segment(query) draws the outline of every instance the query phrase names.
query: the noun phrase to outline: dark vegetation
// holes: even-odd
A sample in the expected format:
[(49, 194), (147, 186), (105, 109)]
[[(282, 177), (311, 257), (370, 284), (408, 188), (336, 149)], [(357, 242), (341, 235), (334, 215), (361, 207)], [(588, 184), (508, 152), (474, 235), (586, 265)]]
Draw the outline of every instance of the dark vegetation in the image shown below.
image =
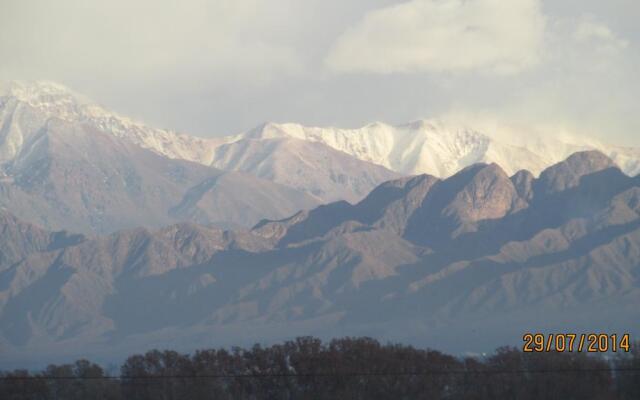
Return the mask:
[(203, 350), (187, 355), (171, 351), (153, 351), (129, 357), (121, 367), (120, 376), (108, 376), (100, 366), (84, 360), (67, 365), (52, 365), (39, 372), (17, 370), (0, 374), (0, 399), (125, 399), (129, 400), (212, 399), (488, 399), (494, 400), (507, 399), (563, 399), (640, 399), (640, 342), (632, 347), (632, 351), (606, 358), (578, 353), (523, 353), (517, 348), (501, 348), (486, 358), (458, 358), (432, 350), (424, 350), (397, 344), (383, 345), (370, 338), (346, 338), (324, 343), (314, 338), (307, 337), (269, 347), (255, 346), (251, 349)]

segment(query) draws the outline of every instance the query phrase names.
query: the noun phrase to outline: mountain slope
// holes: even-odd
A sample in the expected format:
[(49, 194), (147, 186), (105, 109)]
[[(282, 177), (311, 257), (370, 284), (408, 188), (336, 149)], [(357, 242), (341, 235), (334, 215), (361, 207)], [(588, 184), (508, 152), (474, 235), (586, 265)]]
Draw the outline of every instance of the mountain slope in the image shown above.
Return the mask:
[(282, 184), (309, 193), (325, 202), (340, 200), (355, 202), (360, 200), (379, 183), (398, 177), (401, 175), (378, 165), (357, 159), (323, 144), (291, 138), (279, 138), (258, 140), (249, 138), (239, 140), (216, 147), (211, 165), (220, 169), (246, 172), (261, 178)]
[(53, 250), (66, 247), (83, 241), (84, 237), (80, 235), (70, 234), (66, 232), (49, 232), (34, 225), (23, 222), (5, 211), (0, 211), (0, 235), (3, 239), (0, 242), (0, 271), (11, 266), (13, 264), (22, 260), (31, 254), (40, 252)]
[[(157, 227), (180, 221), (188, 220), (225, 227), (250, 226), (268, 215), (281, 216), (318, 204), (315, 199), (289, 188), (238, 173), (221, 171), (195, 163), (163, 157), (106, 133), (94, 129), (91, 125), (71, 123), (51, 118), (25, 143), (11, 161), (4, 165), (7, 178), (0, 182), (0, 204), (18, 217), (54, 229), (104, 233), (137, 226)], [(209, 186), (199, 199), (190, 202), (187, 198), (207, 181), (216, 180), (218, 184)], [(226, 211), (213, 202), (217, 200), (225, 204)], [(260, 202), (247, 200), (257, 198)]]
[(320, 336), (366, 335), (460, 351), (482, 351), (503, 344), (519, 344), (524, 331), (639, 333), (640, 269), (640, 179), (627, 176), (599, 152), (583, 152), (545, 170), (537, 180), (525, 171), (511, 177), (494, 164), (476, 164), (445, 180), (426, 175), (386, 182), (358, 203), (336, 202), (277, 221), (263, 221), (248, 233), (223, 232), (191, 225), (181, 225), (154, 231), (135, 229), (56, 248), (24, 253), (26, 257), (0, 273), (0, 338), (8, 361), (92, 352), (106, 358), (141, 348), (170, 347), (187, 350), (197, 347), (271, 341), (308, 333)]

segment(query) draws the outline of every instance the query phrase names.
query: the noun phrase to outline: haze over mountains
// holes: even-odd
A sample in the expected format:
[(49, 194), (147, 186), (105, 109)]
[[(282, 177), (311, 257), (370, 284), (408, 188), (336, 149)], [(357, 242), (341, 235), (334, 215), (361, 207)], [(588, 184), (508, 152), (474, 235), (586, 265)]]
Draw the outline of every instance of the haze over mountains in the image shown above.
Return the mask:
[(402, 176), (424, 173), (439, 177), (446, 177), (475, 162), (496, 162), (510, 175), (523, 168), (537, 174), (544, 168), (565, 158), (575, 151), (596, 148), (609, 156), (631, 176), (640, 172), (640, 153), (638, 149), (607, 146), (586, 140), (581, 143), (566, 143), (555, 140), (533, 140), (518, 146), (502, 142), (482, 133), (433, 121), (423, 121), (397, 126), (375, 123), (359, 129), (310, 128), (295, 124), (264, 124), (244, 134), (205, 139), (149, 127), (108, 111), (66, 88), (52, 82), (8, 82), (0, 87), (0, 205), (22, 219), (55, 230), (63, 229), (86, 233), (106, 233), (137, 226), (157, 227), (176, 222), (188, 221), (225, 228), (250, 227), (263, 218), (276, 219), (332, 201), (345, 200), (353, 203), (359, 201), (380, 183)]

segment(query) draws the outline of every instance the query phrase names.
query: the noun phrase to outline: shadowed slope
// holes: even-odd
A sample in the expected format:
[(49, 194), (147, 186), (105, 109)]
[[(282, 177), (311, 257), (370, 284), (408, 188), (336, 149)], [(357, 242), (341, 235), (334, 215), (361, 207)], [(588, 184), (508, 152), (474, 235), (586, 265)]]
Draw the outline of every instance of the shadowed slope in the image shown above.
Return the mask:
[(640, 180), (626, 176), (598, 154), (586, 152), (544, 172), (538, 180), (523, 171), (510, 178), (496, 165), (478, 164), (443, 181), (426, 175), (386, 182), (355, 206), (343, 201), (296, 214), (282, 221), (264, 221), (248, 232), (226, 232), (190, 225), (178, 225), (155, 231), (140, 229), (124, 231), (51, 251), (25, 251), (25, 259), (0, 272), (0, 339), (14, 354), (74, 354), (79, 347), (97, 352), (123, 352), (146, 346), (171, 346), (185, 349), (215, 343), (222, 345), (271, 340), (311, 333), (324, 337), (339, 335), (365, 335), (431, 345), (446, 349), (478, 351), (498, 345), (519, 343), (524, 331), (600, 331), (638, 333), (640, 290)]

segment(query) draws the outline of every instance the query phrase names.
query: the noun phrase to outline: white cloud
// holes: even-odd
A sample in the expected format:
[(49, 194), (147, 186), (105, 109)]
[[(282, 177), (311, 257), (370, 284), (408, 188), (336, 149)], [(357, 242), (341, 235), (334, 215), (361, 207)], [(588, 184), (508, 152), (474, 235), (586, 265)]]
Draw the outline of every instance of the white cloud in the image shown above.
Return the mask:
[(156, 125), (204, 135), (240, 132), (266, 120), (293, 121), (316, 125), (358, 126), (377, 119), (396, 123), (419, 118), (433, 118), (451, 112), (482, 116), (507, 124), (543, 128), (557, 134), (558, 129), (596, 135), (616, 142), (638, 145), (640, 126), (639, 79), (640, 62), (639, 1), (629, 0), (295, 0), (55, 0), (0, 1), (0, 79), (45, 79), (59, 81), (118, 111)]
[(639, 86), (635, 77), (640, 64), (640, 60), (632, 42), (621, 36), (615, 26), (591, 15), (576, 15), (560, 18), (549, 18), (545, 35), (543, 54), (537, 67), (528, 73), (506, 78), (479, 79), (475, 76), (457, 76), (447, 89), (457, 101), (443, 117), (453, 118), (477, 129), (485, 129), (519, 141), (535, 134), (557, 136), (561, 134), (575, 137), (586, 136), (613, 143), (637, 146), (640, 125), (635, 117), (639, 110), (636, 99)]
[(573, 33), (573, 38), (580, 43), (586, 44), (591, 46), (596, 45), (601, 51), (614, 51), (612, 52), (623, 50), (628, 46), (628, 41), (620, 38), (606, 25), (592, 16), (587, 15), (579, 18)]
[(1, 16), (0, 55), (4, 61), (0, 67), (1, 77), (59, 79), (72, 81), (83, 75), (103, 80), (152, 81), (165, 81), (197, 76), (200, 80), (225, 82), (230, 79), (239, 79), (245, 84), (260, 83), (279, 75), (302, 71), (302, 63), (288, 36), (280, 29), (291, 19), (296, 8), (294, 0), (275, 0), (269, 3), (259, 0), (200, 0), (159, 2), (152, 0), (89, 2), (85, 0), (62, 0), (54, 2), (44, 2), (37, 0), (23, 0), (7, 6)]
[(364, 71), (378, 73), (436, 71), (467, 71), (476, 70), (501, 74), (514, 73), (537, 64), (544, 36), (545, 18), (542, 14), (538, 0), (413, 0), (408, 2), (372, 11), (366, 14), (362, 20), (339, 37), (326, 58), (327, 65), (334, 70), (344, 72)]

